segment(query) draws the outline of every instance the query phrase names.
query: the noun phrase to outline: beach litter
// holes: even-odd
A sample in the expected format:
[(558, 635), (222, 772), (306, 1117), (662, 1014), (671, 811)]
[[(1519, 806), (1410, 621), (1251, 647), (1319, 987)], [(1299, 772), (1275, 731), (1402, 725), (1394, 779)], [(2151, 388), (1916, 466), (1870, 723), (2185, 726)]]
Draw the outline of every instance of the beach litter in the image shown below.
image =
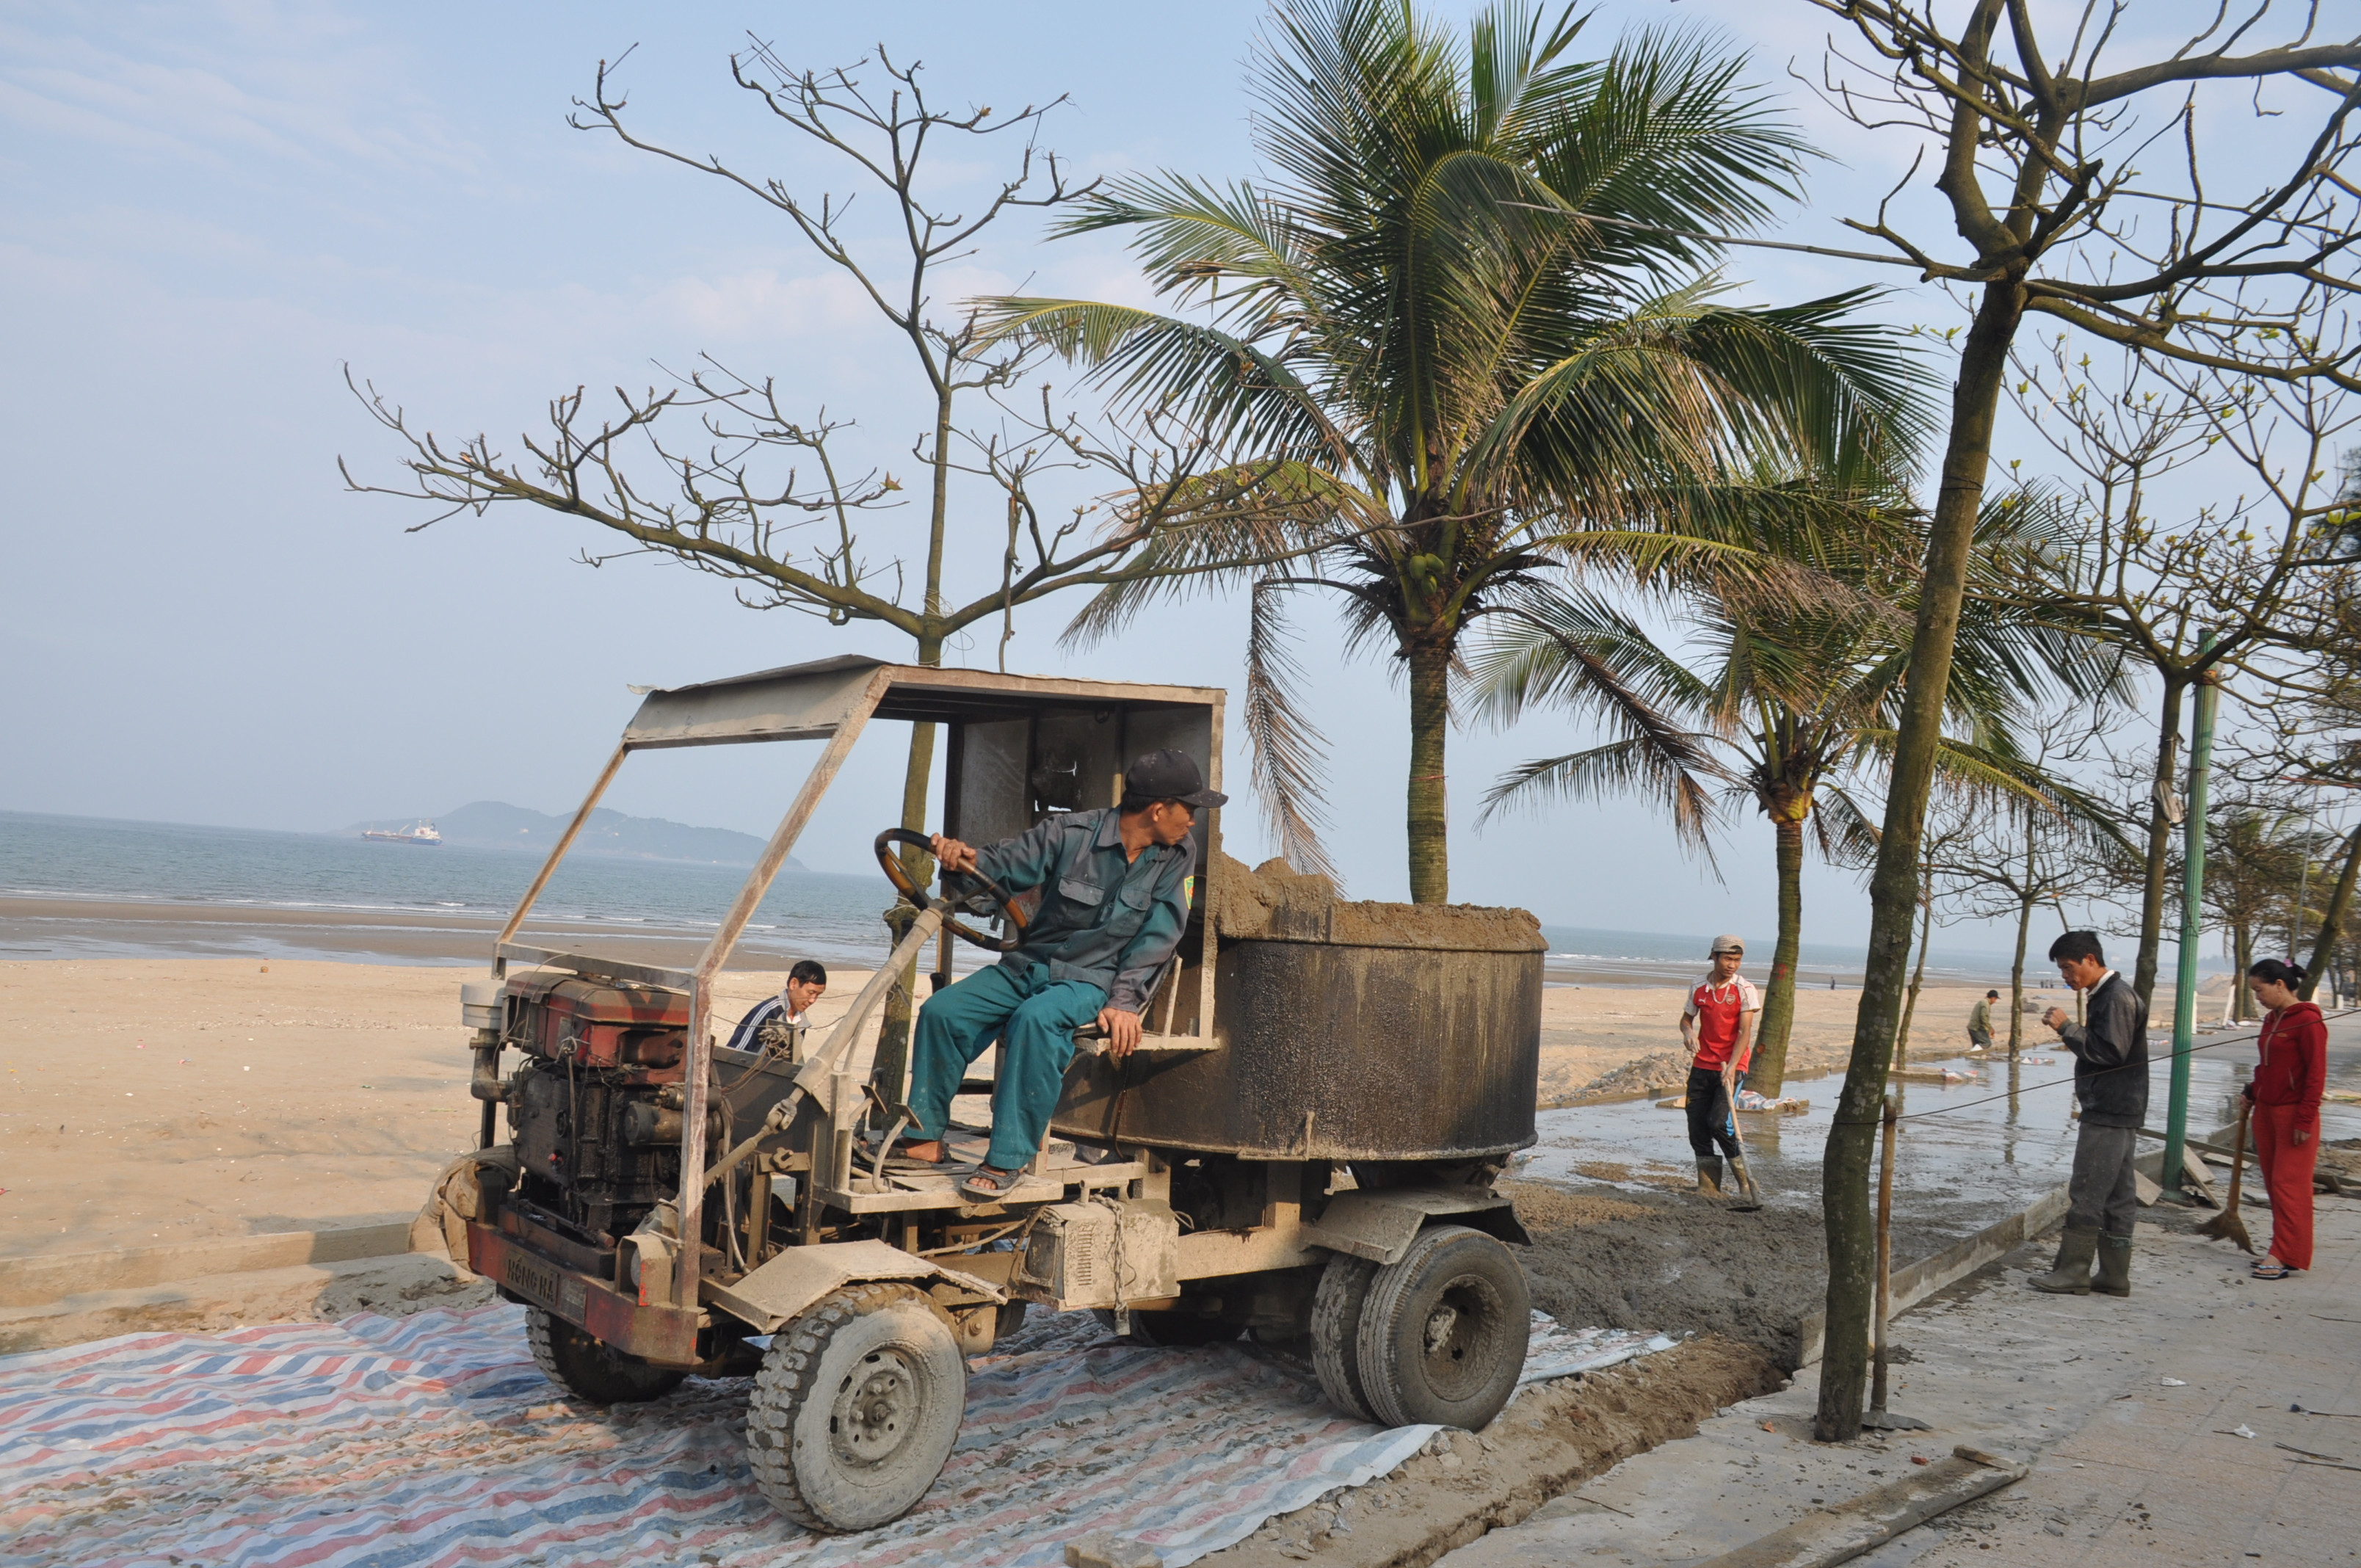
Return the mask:
[(1735, 1109), (1741, 1112), (1794, 1115), (1807, 1113), (1810, 1106), (1809, 1100), (1783, 1096), (1775, 1099), (1768, 1098), (1751, 1089), (1741, 1089), (1737, 1094)]
[[(1140, 1543), (1174, 1568), (1243, 1540), (1268, 1519), (1389, 1473), (1439, 1433), (1433, 1425), (1387, 1429), (1343, 1418), (1323, 1402), (1311, 1371), (1282, 1353), (1247, 1343), (1174, 1351), (1113, 1341), (1087, 1313), (1040, 1319), (972, 1364), (963, 1430), (941, 1477), (909, 1515), (861, 1536), (815, 1537), (778, 1515), (755, 1490), (743, 1456), (747, 1380), (691, 1379), (655, 1405), (590, 1408), (547, 1382), (530, 1359), (522, 1307), (500, 1306), (264, 1326), (216, 1335), (148, 1333), (0, 1359), (0, 1530), (12, 1563), (108, 1568), (176, 1559), (214, 1568), (446, 1568), (529, 1561), (545, 1568), (612, 1564), (897, 1568), (909, 1563), (1058, 1568), (1065, 1543), (1104, 1531)], [(1567, 1329), (1536, 1313), (1525, 1384), (1609, 1367), (1675, 1344), (1652, 1332)]]

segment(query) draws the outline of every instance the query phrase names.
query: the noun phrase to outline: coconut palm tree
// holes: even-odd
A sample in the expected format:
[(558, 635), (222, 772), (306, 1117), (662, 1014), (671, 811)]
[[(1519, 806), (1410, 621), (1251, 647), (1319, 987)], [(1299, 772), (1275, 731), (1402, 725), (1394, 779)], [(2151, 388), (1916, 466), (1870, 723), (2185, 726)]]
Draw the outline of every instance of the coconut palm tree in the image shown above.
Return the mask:
[[(1292, 593), (1323, 589), (1341, 597), (1349, 648), (1389, 651), (1407, 673), (1411, 740), (1406, 815), (1411, 897), (1448, 897), (1444, 748), (1462, 633), (1503, 596), (1549, 565), (1569, 533), (1656, 534), (1686, 529), (1728, 499), (1713, 478), (1772, 458), (1791, 466), (1865, 452), (1898, 466), (1922, 429), (1918, 374), (1887, 333), (1853, 318), (1864, 291), (1772, 310), (1726, 304), (1707, 235), (1745, 228), (1795, 192), (1804, 142), (1740, 82), (1741, 59), (1690, 33), (1635, 32), (1597, 62), (1568, 59), (1582, 20), (1504, 2), (1478, 13), (1461, 46), (1399, 0), (1279, 0), (1252, 66), (1257, 145), (1271, 178), (1224, 185), (1166, 173), (1110, 184), (1062, 231), (1125, 230), (1169, 311), (1037, 297), (983, 302), (991, 332), (1037, 336), (1090, 369), (1119, 401), (1193, 424), (1235, 455), (1231, 467), (1194, 486), (1191, 521), (1150, 545), (1160, 564), (1253, 593), (1246, 701), (1257, 784), (1284, 853), (1304, 869), (1327, 869), (1317, 841), (1319, 740), (1288, 696), (1284, 610)], [(1093, 601), (1068, 635), (1104, 636), (1153, 598), (1190, 590), (1152, 572)]]
[[(1708, 851), (1719, 801), (1751, 802), (1773, 829), (1779, 923), (1750, 1085), (1773, 1097), (1783, 1088), (1802, 924), (1801, 873), (1808, 844), (1833, 863), (1865, 865), (1877, 843), (1873, 818), (1857, 794), (1892, 746), (1906, 686), (1923, 521), (1898, 508), (1863, 514), (1911, 525), (1854, 549), (1824, 539), (1815, 599), (1766, 593), (1753, 570), (1690, 574), (1669, 614), (1674, 634), (1660, 640), (1632, 614), (1574, 583), (1524, 587), (1506, 601), (1470, 661), (1481, 708), (1505, 722), (1542, 705), (1602, 720), (1613, 738), (1585, 750), (1521, 763), (1494, 784), (1484, 810), (1642, 790), (1669, 808), (1684, 843)], [(2069, 783), (2046, 775), (2022, 754), (2016, 740), (2031, 703), (2114, 691), (2120, 666), (2027, 616), (1971, 598), (1962, 622), (1949, 692), (1939, 773), (1949, 790), (2102, 819), (2104, 811)], [(1988, 507), (1976, 554), (1988, 564), (2041, 543), (2051, 527), (2048, 510), (2017, 499)], [(1794, 547), (1763, 541), (1763, 557), (1793, 555)]]

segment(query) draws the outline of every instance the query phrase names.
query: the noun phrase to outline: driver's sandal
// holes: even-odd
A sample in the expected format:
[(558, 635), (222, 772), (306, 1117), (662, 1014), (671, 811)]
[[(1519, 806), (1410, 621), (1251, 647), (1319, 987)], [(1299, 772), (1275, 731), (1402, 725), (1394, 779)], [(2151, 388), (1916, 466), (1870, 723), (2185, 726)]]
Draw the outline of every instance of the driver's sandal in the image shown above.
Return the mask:
[(1037, 1179), (1028, 1179), (1022, 1170), (1007, 1171), (982, 1165), (961, 1184), (960, 1190), (962, 1195), (982, 1203), (998, 1203), (1034, 1201), (1062, 1194), (1062, 1185)]

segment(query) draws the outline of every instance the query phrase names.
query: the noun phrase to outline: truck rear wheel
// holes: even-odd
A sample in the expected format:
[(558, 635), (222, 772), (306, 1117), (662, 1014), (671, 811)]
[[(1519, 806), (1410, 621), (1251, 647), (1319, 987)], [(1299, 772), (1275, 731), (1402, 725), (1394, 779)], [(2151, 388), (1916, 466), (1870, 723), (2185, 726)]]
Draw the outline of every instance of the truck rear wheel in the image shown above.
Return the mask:
[(1399, 1261), (1377, 1269), (1362, 1310), (1356, 1357), (1364, 1392), (1373, 1413), (1389, 1425), (1433, 1423), (1479, 1431), (1506, 1405), (1522, 1368), (1530, 1335), (1530, 1293), (1517, 1260), (1499, 1240), (1468, 1227), (1444, 1224), (1422, 1232)]
[(595, 1406), (643, 1402), (658, 1398), (676, 1388), (686, 1374), (679, 1370), (664, 1367), (609, 1346), (577, 1327), (535, 1306), (528, 1310), (528, 1339), (535, 1363), (547, 1376)]
[(785, 1515), (814, 1530), (850, 1533), (898, 1519), (922, 1497), (939, 1474), (958, 1436), (965, 1398), (966, 1365), (954, 1332), (922, 1294), (906, 1285), (850, 1285), (823, 1298), (775, 1335), (755, 1380), (747, 1422), (748, 1459), (758, 1488)]
[(1365, 1306), (1378, 1266), (1372, 1262), (1345, 1254), (1332, 1255), (1323, 1272), (1314, 1297), (1311, 1331), (1314, 1366), (1322, 1387), (1333, 1406), (1363, 1421), (1375, 1420), (1364, 1388), (1358, 1365), (1358, 1336)]

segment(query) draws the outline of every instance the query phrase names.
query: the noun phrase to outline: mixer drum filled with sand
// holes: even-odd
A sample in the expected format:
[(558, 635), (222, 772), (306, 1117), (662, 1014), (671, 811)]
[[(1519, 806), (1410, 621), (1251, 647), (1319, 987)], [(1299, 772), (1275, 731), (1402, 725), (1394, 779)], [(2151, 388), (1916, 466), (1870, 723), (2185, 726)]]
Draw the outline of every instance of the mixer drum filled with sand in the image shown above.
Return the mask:
[(1544, 945), (1533, 916), (1517, 909), (1337, 901), (1326, 878), (1294, 876), (1278, 861), (1253, 871), (1224, 855), (1213, 869), (1209, 915), (1216, 937), (1213, 1049), (1174, 1058), (1143, 1054), (1118, 1065), (1103, 1057), (1075, 1064), (1053, 1125), (1066, 1135), (1180, 1147), (1263, 1160), (1469, 1160), (1499, 1157), (1533, 1143)]

